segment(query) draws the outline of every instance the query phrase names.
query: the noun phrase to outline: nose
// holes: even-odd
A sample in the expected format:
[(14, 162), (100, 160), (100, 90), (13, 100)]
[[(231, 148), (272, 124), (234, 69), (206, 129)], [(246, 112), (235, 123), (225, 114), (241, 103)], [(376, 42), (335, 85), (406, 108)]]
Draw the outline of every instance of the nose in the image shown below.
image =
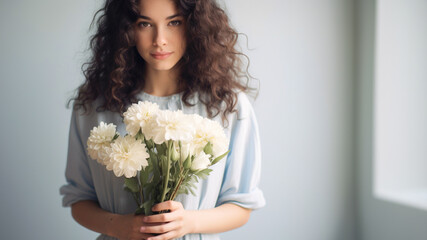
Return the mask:
[(167, 44), (166, 35), (166, 30), (161, 27), (157, 27), (155, 32), (153, 41), (153, 45), (156, 46), (165, 46)]

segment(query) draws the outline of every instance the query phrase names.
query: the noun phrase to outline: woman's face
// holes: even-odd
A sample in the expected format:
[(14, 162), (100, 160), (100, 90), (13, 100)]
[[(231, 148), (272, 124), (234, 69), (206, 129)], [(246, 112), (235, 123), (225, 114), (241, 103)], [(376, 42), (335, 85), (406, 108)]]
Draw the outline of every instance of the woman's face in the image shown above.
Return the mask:
[(185, 19), (178, 12), (177, 8), (172, 0), (141, 0), (139, 5), (140, 9), (140, 16), (136, 23), (135, 29), (136, 47), (140, 55), (146, 62), (149, 68), (156, 70), (169, 70), (173, 68), (183, 55), (186, 47), (185, 30)]

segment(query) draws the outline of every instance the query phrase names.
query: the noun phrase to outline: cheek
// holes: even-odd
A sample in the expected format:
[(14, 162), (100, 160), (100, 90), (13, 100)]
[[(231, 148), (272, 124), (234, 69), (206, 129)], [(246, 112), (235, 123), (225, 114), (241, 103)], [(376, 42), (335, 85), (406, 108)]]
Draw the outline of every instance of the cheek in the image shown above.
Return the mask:
[(185, 35), (183, 32), (179, 37), (179, 42), (182, 50), (185, 51), (187, 43), (185, 36)]
[(140, 34), (136, 36), (136, 46), (141, 55), (142, 51), (143, 52), (148, 50), (151, 46), (152, 45), (150, 41), (150, 36), (147, 34)]

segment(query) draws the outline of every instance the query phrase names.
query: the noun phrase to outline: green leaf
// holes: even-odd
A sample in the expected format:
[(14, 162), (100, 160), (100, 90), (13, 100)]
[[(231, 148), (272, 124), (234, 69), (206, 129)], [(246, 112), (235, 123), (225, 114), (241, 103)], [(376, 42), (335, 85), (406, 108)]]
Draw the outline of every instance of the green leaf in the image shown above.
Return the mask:
[(193, 189), (194, 188), (189, 188), (189, 190), (193, 196), (196, 196), (196, 194)]
[(139, 130), (135, 137), (137, 141), (138, 140), (142, 140), (142, 143), (144, 139), (143, 135), (141, 131), (141, 129), (139, 129)]
[(115, 141), (120, 135), (117, 133), (116, 133), (113, 138), (112, 141)]
[(145, 138), (144, 134), (143, 137), (144, 135), (144, 140), (146, 145), (149, 150), (152, 150), (154, 148), (154, 144), (152, 139), (149, 140)]
[(227, 152), (219, 156), (212, 161), (211, 165), (213, 165), (220, 161), (220, 160), (226, 156), (227, 156), (230, 151), (229, 149)]
[(166, 155), (167, 148), (166, 143), (161, 143), (163, 144), (155, 144), (156, 148), (157, 151), (159, 155)]
[(200, 171), (196, 173), (195, 174), (195, 175), (202, 179), (206, 179), (209, 175), (211, 171), (212, 173), (212, 169), (204, 169)]
[(157, 183), (160, 182), (161, 178), (160, 170), (158, 164), (153, 164), (153, 183)]
[(206, 154), (212, 155), (213, 150), (212, 149), (213, 146), (209, 141), (205, 146), (203, 150)]
[(205, 175), (209, 175), (210, 173), (211, 171), (212, 173), (212, 169), (207, 169), (209, 168), (201, 170), (200, 169), (199, 173)]
[(149, 168), (149, 167), (148, 165), (144, 171), (140, 171), (140, 182), (141, 186), (143, 186), (148, 182), (148, 178), (151, 171)]
[(125, 178), (125, 186), (132, 192), (139, 192), (139, 186), (138, 181), (136, 177), (131, 177), (133, 178)]
[(135, 212), (135, 215), (141, 215), (144, 211), (144, 209), (140, 207), (138, 207)]
[(145, 215), (149, 216), (147, 215), (151, 215), (153, 214), (152, 210), (151, 210), (154, 204), (154, 200), (152, 199), (148, 201), (147, 201), (143, 204), (143, 208), (145, 213)]
[(126, 186), (124, 186), (124, 190), (129, 192), (132, 193), (133, 193), (131, 189)]

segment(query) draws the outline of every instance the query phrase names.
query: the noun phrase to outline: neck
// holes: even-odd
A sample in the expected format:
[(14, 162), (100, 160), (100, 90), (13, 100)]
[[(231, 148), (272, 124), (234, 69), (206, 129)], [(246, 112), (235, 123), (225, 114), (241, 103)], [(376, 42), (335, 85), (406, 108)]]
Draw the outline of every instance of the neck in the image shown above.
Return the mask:
[(151, 95), (158, 96), (167, 96), (175, 94), (180, 92), (180, 89), (178, 85), (178, 70), (174, 68), (167, 70), (156, 70), (151, 68), (147, 68), (145, 76), (145, 83), (143, 91)]

